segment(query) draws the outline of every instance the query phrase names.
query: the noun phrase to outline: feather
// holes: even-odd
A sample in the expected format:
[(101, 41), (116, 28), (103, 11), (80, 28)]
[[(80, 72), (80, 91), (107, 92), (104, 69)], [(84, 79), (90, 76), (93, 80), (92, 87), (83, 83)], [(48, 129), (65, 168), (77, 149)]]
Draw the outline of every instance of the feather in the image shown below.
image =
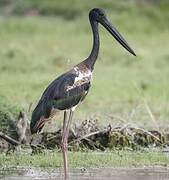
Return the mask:
[(36, 133), (37, 131), (41, 130), (45, 122), (51, 119), (53, 110), (54, 111), (58, 111), (62, 110), (69, 109), (75, 106), (81, 101), (84, 99), (87, 94), (90, 87), (91, 75), (92, 74), (88, 71), (84, 71), (84, 69), (80, 71), (79, 67), (76, 67), (70, 71), (60, 76), (51, 83), (46, 89), (42, 95), (42, 96), (39, 102), (33, 112), (30, 126), (31, 130), (32, 133)]

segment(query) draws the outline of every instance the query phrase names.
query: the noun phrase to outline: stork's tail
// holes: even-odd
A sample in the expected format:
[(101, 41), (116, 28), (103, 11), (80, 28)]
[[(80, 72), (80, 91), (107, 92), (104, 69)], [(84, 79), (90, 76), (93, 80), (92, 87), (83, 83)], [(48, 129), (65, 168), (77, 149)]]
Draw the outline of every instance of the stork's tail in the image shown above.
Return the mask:
[(32, 114), (31, 122), (30, 125), (30, 129), (32, 134), (39, 132), (40, 132), (44, 125), (47, 119), (48, 118), (45, 118), (43, 103), (44, 102), (40, 101), (34, 110)]
[(53, 107), (53, 105), (49, 103), (46, 103), (46, 101), (40, 100), (38, 104), (34, 110), (32, 114), (32, 116), (30, 126), (31, 133), (33, 134), (41, 131), (45, 123), (54, 117), (60, 110)]

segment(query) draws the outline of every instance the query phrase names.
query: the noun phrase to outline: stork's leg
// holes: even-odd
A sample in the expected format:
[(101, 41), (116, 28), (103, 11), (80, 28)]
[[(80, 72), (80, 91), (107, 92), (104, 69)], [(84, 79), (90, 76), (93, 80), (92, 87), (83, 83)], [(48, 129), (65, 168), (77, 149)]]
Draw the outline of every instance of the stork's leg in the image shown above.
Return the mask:
[(73, 116), (73, 112), (74, 111), (70, 110), (69, 117), (67, 120), (67, 113), (68, 113), (65, 109), (64, 114), (63, 128), (62, 141), (61, 143), (63, 156), (64, 164), (64, 179), (66, 180), (68, 177), (68, 170), (67, 155), (67, 151), (68, 145), (67, 141), (68, 141), (69, 130), (70, 124)]
[(64, 179), (66, 180), (68, 176), (67, 167), (67, 153), (66, 150), (67, 152), (66, 144), (66, 140), (65, 136), (66, 132), (67, 122), (68, 121), (67, 116), (68, 114), (66, 113), (68, 113), (65, 109), (64, 114), (63, 127), (62, 138), (61, 145), (63, 157), (64, 165)]

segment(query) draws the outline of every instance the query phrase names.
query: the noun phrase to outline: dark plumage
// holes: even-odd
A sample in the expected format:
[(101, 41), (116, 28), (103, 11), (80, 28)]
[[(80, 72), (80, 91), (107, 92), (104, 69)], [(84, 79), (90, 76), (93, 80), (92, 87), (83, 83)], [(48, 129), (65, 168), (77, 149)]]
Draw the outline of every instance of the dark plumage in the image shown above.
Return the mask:
[[(80, 64), (76, 66), (71, 70), (55, 79), (46, 89), (43, 94), (38, 104), (34, 110), (32, 114), (32, 118), (30, 128), (31, 126), (31, 133), (35, 133), (41, 130), (45, 122), (50, 119), (53, 115), (52, 110), (56, 112), (58, 111), (56, 110), (62, 110), (69, 109), (75, 106), (81, 101), (84, 99), (90, 87), (91, 76), (90, 72), (89, 74), (85, 73), (91, 71), (84, 65)], [(80, 73), (81, 74), (81, 78), (78, 77)], [(76, 81), (76, 77), (80, 80)]]
[[(90, 55), (82, 62), (69, 71), (60, 76), (49, 85), (44, 92), (38, 104), (34, 110), (32, 114), (32, 118), (30, 127), (32, 133), (39, 132), (42, 128), (45, 122), (55, 115), (59, 111), (64, 111), (64, 120), (63, 125), (62, 140), (61, 145), (63, 154), (64, 162), (64, 170), (65, 178), (66, 180), (68, 175), (67, 168), (68, 170), (67, 159), (67, 142), (69, 131), (69, 127), (73, 116), (73, 112), (75, 108), (79, 102), (83, 101), (89, 90), (91, 84), (92, 76), (92, 72), (98, 55), (100, 42), (99, 43), (99, 38), (98, 25), (99, 23), (103, 25), (118, 42), (128, 51), (132, 54), (135, 55), (134, 51), (132, 50), (124, 39), (116, 29), (112, 26), (108, 20), (104, 11), (98, 8), (95, 8), (90, 11), (89, 16), (90, 23), (92, 28), (93, 38), (93, 46)], [(67, 114), (69, 109), (69, 115)]]

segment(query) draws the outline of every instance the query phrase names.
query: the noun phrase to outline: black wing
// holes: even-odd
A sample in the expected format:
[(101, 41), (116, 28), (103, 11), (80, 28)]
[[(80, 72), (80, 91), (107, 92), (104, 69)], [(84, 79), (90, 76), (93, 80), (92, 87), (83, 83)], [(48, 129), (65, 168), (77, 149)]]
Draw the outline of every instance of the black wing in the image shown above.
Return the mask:
[(31, 130), (31, 132), (34, 133), (40, 130), (43, 126), (45, 121), (51, 117), (52, 113), (52, 109), (63, 110), (71, 108), (76, 105), (81, 101), (83, 100), (87, 93), (90, 87), (90, 78), (84, 79), (80, 82), (76, 84), (75, 83), (75, 79), (78, 75), (77, 74), (72, 72), (72, 73), (69, 72), (62, 75), (55, 80), (47, 87), (42, 96), (38, 104), (34, 110), (32, 114), (31, 125), (30, 124)]

